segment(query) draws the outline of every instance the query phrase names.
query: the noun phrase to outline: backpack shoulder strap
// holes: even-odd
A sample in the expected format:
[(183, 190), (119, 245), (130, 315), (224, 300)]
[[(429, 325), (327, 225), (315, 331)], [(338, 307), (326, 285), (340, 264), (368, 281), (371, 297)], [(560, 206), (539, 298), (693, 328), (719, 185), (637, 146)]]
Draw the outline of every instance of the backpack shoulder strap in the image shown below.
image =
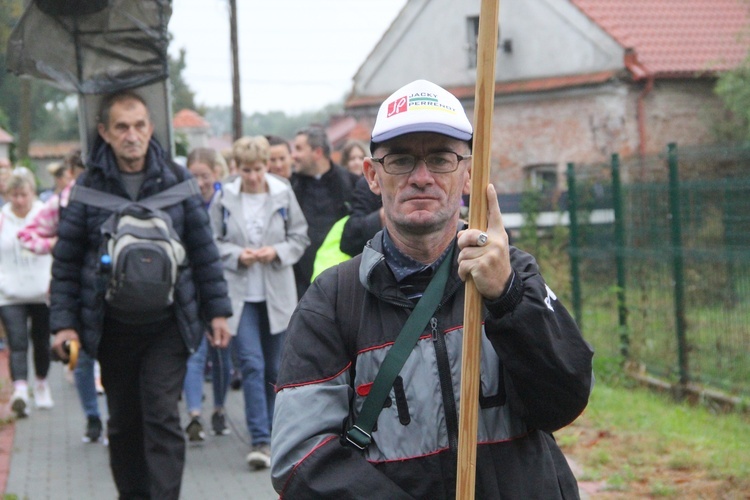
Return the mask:
[(143, 199), (136, 201), (137, 204), (153, 210), (160, 209), (177, 204), (188, 198), (196, 195), (200, 196), (200, 190), (195, 179), (191, 178), (183, 181), (163, 191)]
[(336, 315), (343, 338), (352, 343), (347, 346), (352, 363), (354, 367), (356, 352), (356, 334), (360, 329), (362, 306), (366, 290), (359, 280), (359, 265), (361, 257), (357, 256), (339, 264), (337, 268), (337, 278)]
[(87, 187), (77, 183), (72, 187), (68, 203), (76, 201), (99, 208), (110, 210), (115, 212), (123, 209), (133, 203), (131, 200), (109, 193)]
[(194, 195), (200, 195), (200, 190), (195, 179), (191, 178), (183, 181), (161, 192), (142, 200), (134, 201), (109, 193), (90, 188), (77, 184), (73, 186), (70, 197), (68, 202), (77, 201), (92, 206), (118, 212), (131, 205), (136, 204), (154, 210), (164, 208), (178, 203)]

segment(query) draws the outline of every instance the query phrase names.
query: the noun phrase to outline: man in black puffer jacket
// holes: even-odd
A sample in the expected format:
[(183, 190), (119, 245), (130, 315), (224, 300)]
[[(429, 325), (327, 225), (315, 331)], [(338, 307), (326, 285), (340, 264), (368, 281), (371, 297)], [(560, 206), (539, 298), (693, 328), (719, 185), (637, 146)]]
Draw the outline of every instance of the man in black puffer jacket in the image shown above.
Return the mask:
[[(189, 264), (181, 271), (174, 292), (174, 304), (161, 313), (144, 318), (115, 316), (105, 302), (105, 280), (98, 272), (102, 225), (112, 212), (73, 201), (62, 211), (52, 271), (50, 327), (55, 336), (53, 348), (62, 359), (68, 358), (62, 346), (66, 341), (79, 340), (87, 353), (100, 360), (103, 384), (107, 392), (110, 463), (120, 498), (146, 498), (175, 499), (179, 497), (185, 454), (185, 441), (180, 425), (178, 404), (189, 354), (194, 351), (207, 325), (215, 347), (226, 347), (230, 337), (226, 319), (232, 313), (218, 253), (200, 196), (193, 196), (164, 210), (171, 218), (174, 229), (185, 247)], [(98, 127), (99, 137), (94, 145), (87, 170), (77, 181), (80, 185), (133, 200), (144, 199), (177, 184), (190, 176), (185, 169), (173, 163), (152, 136), (153, 127), (146, 104), (135, 92), (123, 91), (106, 97), (102, 102)]]
[(343, 217), (350, 214), (352, 195), (358, 176), (331, 161), (331, 147), (324, 128), (317, 126), (311, 126), (297, 132), (293, 144), (292, 156), (296, 169), (290, 180), (293, 189), (308, 225), (308, 235), (310, 242), (303, 255), (294, 266), (298, 297), (302, 297), (311, 283), (315, 258), (326, 236), (334, 224)]

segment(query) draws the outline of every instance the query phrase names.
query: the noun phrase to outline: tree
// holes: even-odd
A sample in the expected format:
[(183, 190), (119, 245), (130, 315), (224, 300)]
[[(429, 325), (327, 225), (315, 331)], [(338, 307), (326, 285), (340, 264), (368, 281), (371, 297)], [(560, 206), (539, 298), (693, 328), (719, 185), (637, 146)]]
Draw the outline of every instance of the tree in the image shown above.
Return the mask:
[(12, 28), (20, 17), (23, 9), (23, 0), (5, 0), (0, 3), (0, 46), (6, 47)]
[(714, 90), (724, 104), (727, 116), (725, 120), (719, 120), (715, 127), (715, 133), (720, 140), (727, 141), (750, 141), (750, 53), (744, 61), (736, 68), (720, 75), (715, 86)]
[(295, 115), (289, 116), (281, 111), (271, 111), (267, 113), (255, 113), (249, 117), (245, 117), (243, 121), (244, 130), (247, 135), (261, 135), (272, 134), (288, 138), (292, 138), (298, 130), (312, 124), (327, 124), (332, 116), (341, 114), (343, 110), (343, 102), (332, 103), (317, 111), (305, 112)]
[[(293, 138), (297, 131), (312, 124), (328, 124), (332, 116), (340, 115), (343, 111), (343, 101), (330, 104), (318, 111), (306, 112), (294, 115), (288, 115), (281, 111), (272, 111), (265, 113), (256, 112), (249, 116), (243, 114), (243, 128), (244, 134), (249, 136), (273, 134), (289, 139)], [(213, 133), (219, 136), (232, 134), (233, 107), (229, 106), (212, 106), (205, 109), (204, 117), (210, 123)]]
[[(29, 87), (30, 110), (29, 123), (32, 139), (73, 139), (77, 137), (78, 130), (76, 113), (72, 111), (70, 103), (66, 102), (68, 94), (43, 81), (31, 80)], [(21, 126), (21, 81), (19, 77), (7, 71), (5, 50), (0, 55), (0, 126), (17, 137)], [(22, 14), (24, 1), (20, 0), (0, 1), (0, 46), (6, 47), (12, 29)]]
[(175, 113), (183, 109), (189, 109), (196, 110), (195, 98), (195, 94), (190, 88), (183, 76), (183, 72), (186, 67), (186, 52), (184, 48), (180, 50), (179, 58), (175, 59), (168, 55), (168, 61), (173, 103), (172, 108)]
[[(23, 5), (22, 0), (0, 1), (0, 47), (7, 47), (8, 39), (13, 27), (20, 16)], [(8, 89), (6, 88), (4, 75), (6, 75), (5, 52), (0, 52), (0, 126), (6, 130), (11, 131), (10, 114), (5, 105), (8, 96)]]

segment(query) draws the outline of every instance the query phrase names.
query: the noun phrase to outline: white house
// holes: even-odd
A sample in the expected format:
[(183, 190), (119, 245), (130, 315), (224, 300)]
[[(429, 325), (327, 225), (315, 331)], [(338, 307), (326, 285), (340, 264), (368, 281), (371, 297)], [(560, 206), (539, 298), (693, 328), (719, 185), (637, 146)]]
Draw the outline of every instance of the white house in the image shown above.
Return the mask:
[(174, 132), (177, 140), (179, 140), (180, 136), (184, 136), (188, 151), (198, 147), (209, 147), (210, 124), (199, 114), (195, 110), (183, 109), (175, 114), (172, 123)]
[[(526, 182), (556, 189), (563, 188), (566, 163), (587, 164), (607, 163), (613, 152), (627, 159), (663, 151), (668, 141), (686, 145), (712, 143), (711, 124), (720, 118), (721, 105), (712, 89), (719, 71), (736, 66), (747, 53), (748, 42), (739, 35), (748, 28), (748, 3), (735, 0), (501, 0), (499, 24), (500, 28), (496, 65), (491, 179), (500, 193), (521, 192)], [(473, 116), (476, 69), (476, 43), (480, 0), (409, 0), (353, 78), (352, 89), (346, 103), (347, 112), (371, 129), (378, 106), (394, 89), (422, 77), (449, 89), (461, 99), (468, 113)]]

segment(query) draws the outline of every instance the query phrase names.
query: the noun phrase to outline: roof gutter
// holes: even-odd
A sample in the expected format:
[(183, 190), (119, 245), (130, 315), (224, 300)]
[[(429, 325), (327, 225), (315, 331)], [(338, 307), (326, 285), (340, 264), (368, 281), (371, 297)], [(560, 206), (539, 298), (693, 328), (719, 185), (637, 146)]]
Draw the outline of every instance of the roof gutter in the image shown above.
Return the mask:
[(641, 161), (645, 157), (646, 151), (646, 123), (645, 100), (648, 95), (653, 89), (655, 76), (639, 61), (635, 50), (631, 48), (626, 48), (624, 58), (624, 64), (636, 82), (645, 80), (645, 85), (638, 96), (636, 113), (638, 128), (639, 143), (638, 150)]

